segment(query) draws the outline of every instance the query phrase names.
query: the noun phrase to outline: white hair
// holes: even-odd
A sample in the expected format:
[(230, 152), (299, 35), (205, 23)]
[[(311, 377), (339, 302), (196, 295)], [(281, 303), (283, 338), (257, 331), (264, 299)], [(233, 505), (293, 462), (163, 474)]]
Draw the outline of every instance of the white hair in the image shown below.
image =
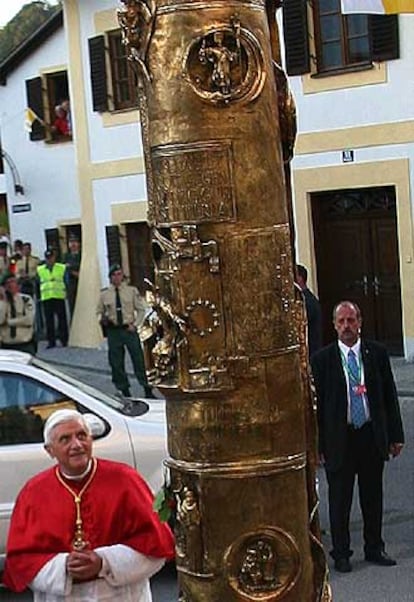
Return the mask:
[(75, 410), (67, 409), (62, 409), (54, 412), (48, 417), (44, 425), (43, 434), (44, 441), (45, 445), (49, 445), (51, 443), (51, 439), (52, 431), (59, 425), (66, 422), (71, 421), (76, 421), (84, 427), (88, 434), (92, 434), (90, 428), (83, 415), (79, 412)]

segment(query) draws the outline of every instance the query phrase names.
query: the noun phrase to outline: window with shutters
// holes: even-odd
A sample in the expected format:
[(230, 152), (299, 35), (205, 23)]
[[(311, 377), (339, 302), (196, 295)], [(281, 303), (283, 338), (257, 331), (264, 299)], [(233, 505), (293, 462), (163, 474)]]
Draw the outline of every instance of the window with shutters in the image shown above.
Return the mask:
[(364, 65), (371, 65), (371, 46), (368, 16), (363, 14), (354, 14), (345, 16), (341, 12), (341, 5), (340, 0), (320, 0), (314, 3), (314, 13), (315, 37), (318, 72), (337, 70), (351, 66)]
[(314, 76), (330, 75), (362, 69), (370, 69), (373, 62), (387, 61), (399, 58), (398, 15), (370, 15), (362, 14), (342, 15), (340, 0), (315, 0), (311, 2), (304, 0), (287, 0), (283, 5), (283, 28), (287, 73), (292, 76), (310, 73)]
[(145, 278), (154, 283), (154, 270), (152, 254), (151, 230), (146, 222), (126, 223), (126, 231), (130, 279), (130, 283), (138, 288), (143, 296), (148, 288), (145, 284)]
[(44, 140), (48, 142), (64, 142), (72, 140), (72, 130), (70, 105), (68, 79), (66, 70), (53, 73), (49, 73), (26, 81), (27, 107), (26, 121), (31, 141)]
[(61, 257), (60, 232), (58, 228), (50, 228), (45, 230), (46, 250), (54, 250), (57, 260), (59, 261)]
[(108, 267), (114, 264), (118, 264), (122, 265), (122, 254), (121, 249), (119, 227), (116, 225), (107, 225), (105, 228), (106, 235)]
[(130, 62), (127, 58), (126, 48), (122, 41), (120, 30), (113, 30), (89, 39), (89, 52), (93, 110), (98, 112), (119, 111), (138, 107), (137, 84), (136, 77)]
[(125, 44), (122, 44), (121, 33), (118, 29), (117, 31), (108, 32), (109, 51), (110, 57), (113, 97), (113, 101), (114, 109), (120, 110), (138, 106), (136, 76), (127, 57)]

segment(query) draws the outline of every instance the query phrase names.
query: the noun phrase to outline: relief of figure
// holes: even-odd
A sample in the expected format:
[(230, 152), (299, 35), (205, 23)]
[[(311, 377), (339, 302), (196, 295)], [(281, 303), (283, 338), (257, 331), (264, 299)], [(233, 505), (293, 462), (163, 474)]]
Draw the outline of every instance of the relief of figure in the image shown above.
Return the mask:
[(262, 540), (260, 540), (249, 545), (245, 553), (240, 571), (239, 578), (240, 585), (248, 591), (257, 592), (268, 591), (277, 587), (279, 583), (275, 573), (276, 563), (276, 558), (272, 548), (271, 544)]
[(141, 329), (148, 332), (150, 334), (144, 337), (144, 351), (148, 362), (151, 367), (148, 375), (149, 381), (153, 384), (164, 384), (171, 383), (177, 379), (177, 348), (182, 340), (184, 340), (186, 331), (186, 323), (182, 318), (175, 314), (173, 309), (169, 301), (162, 297), (159, 291), (150, 281), (146, 280), (147, 285), (151, 286), (152, 290), (147, 292), (146, 297), (146, 301), (152, 310), (146, 315)]
[(151, 37), (155, 13), (155, 4), (153, 0), (122, 0), (126, 7), (118, 10), (118, 20), (122, 33), (122, 42), (127, 48), (127, 54), (129, 59), (137, 63), (141, 73), (149, 80), (150, 78), (146, 65), (146, 59), (147, 51)]
[(215, 32), (213, 36), (214, 45), (210, 46), (206, 46), (205, 39), (199, 53), (199, 60), (203, 63), (210, 62), (213, 66), (213, 71), (211, 77), (213, 87), (224, 95), (230, 94), (232, 88), (231, 69), (232, 65), (239, 57), (239, 52), (232, 51), (224, 45), (224, 32)]
[(177, 500), (177, 520), (180, 526), (180, 535), (179, 539), (183, 547), (182, 551), (185, 558), (185, 563), (190, 571), (197, 573), (201, 571), (203, 567), (203, 547), (201, 527), (201, 516), (196, 497), (194, 492), (187, 487), (184, 487)]

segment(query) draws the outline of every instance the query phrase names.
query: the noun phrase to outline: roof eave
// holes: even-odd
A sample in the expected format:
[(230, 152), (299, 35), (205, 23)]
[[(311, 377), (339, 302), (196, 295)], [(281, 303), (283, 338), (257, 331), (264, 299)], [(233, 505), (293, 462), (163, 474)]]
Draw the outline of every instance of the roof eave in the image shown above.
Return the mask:
[(0, 65), (0, 85), (7, 85), (7, 76), (15, 69), (33, 52), (38, 48), (53, 34), (60, 28), (63, 27), (63, 9), (60, 9), (54, 14), (38, 29), (12, 52)]

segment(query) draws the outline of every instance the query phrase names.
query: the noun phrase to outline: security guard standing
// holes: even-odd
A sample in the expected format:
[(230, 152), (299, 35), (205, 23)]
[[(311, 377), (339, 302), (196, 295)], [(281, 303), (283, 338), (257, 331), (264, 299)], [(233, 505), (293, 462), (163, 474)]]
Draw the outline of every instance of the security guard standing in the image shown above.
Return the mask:
[(58, 335), (63, 347), (66, 347), (68, 343), (68, 327), (66, 313), (66, 291), (65, 276), (66, 268), (65, 264), (56, 262), (56, 256), (54, 250), (47, 250), (45, 253), (45, 263), (36, 268), (40, 285), (40, 296), (44, 311), (48, 343), (47, 348), (54, 348), (56, 345), (56, 337), (54, 320), (56, 314), (58, 321)]
[(136, 287), (126, 285), (122, 268), (119, 264), (113, 264), (109, 270), (110, 286), (102, 290), (97, 310), (103, 332), (108, 341), (108, 357), (112, 372), (112, 381), (119, 392), (126, 397), (130, 397), (130, 385), (125, 369), (125, 347), (128, 350), (137, 380), (144, 389), (146, 398), (155, 398), (147, 380), (142, 349), (136, 327), (141, 323), (145, 313), (145, 306)]
[(0, 289), (0, 336), (2, 348), (28, 352), (34, 355), (36, 351), (36, 343), (34, 335), (34, 320), (35, 316), (33, 300), (31, 296), (20, 293), (16, 277), (13, 273), (7, 272), (3, 277), (1, 281), (2, 286)]

